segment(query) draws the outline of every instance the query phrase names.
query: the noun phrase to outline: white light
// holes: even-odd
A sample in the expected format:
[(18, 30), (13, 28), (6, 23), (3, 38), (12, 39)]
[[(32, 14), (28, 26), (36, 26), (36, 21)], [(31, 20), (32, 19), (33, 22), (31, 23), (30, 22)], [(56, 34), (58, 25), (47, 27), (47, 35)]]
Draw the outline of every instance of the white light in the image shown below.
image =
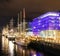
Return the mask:
[(11, 35), (6, 36), (9, 38), (15, 38), (14, 34), (13, 36)]
[(33, 56), (37, 56), (35, 53)]
[(40, 20), (37, 22), (42, 22)]
[(10, 32), (13, 32), (13, 29), (11, 29)]
[(9, 40), (9, 50), (10, 56), (14, 56), (14, 45), (11, 40), (10, 42)]
[(33, 36), (34, 35), (33, 32), (27, 32), (27, 36)]
[(58, 19), (60, 20), (60, 16)]
[(34, 29), (36, 28), (35, 26)]
[(60, 24), (59, 25), (60, 27)]
[(49, 16), (59, 16), (59, 14), (57, 13), (56, 13), (51, 12), (47, 13), (40, 17), (43, 18)]

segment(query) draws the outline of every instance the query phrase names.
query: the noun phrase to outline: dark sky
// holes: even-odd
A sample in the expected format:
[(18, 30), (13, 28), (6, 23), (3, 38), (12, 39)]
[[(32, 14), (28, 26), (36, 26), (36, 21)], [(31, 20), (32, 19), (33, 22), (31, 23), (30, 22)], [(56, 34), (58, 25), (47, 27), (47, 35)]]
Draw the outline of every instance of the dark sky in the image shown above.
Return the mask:
[[(46, 12), (51, 11), (60, 11), (60, 0), (0, 0), (0, 22), (2, 22), (3, 21), (4, 23), (4, 19), (8, 18), (7, 16), (11, 17), (12, 16), (16, 16), (19, 10), (23, 10), (21, 9), (26, 8), (26, 15), (27, 19), (30, 19), (38, 16)], [(7, 20), (8, 20), (9, 19), (7, 19)], [(6, 21), (5, 20), (5, 22), (6, 22)]]
[(17, 12), (23, 8), (26, 8), (26, 13), (30, 14), (29, 13), (31, 14), (32, 12), (33, 14), (37, 13), (38, 14), (40, 12), (52, 11), (56, 11), (60, 10), (60, 0), (0, 0), (0, 16), (7, 16), (8, 14), (8, 16), (17, 14)]

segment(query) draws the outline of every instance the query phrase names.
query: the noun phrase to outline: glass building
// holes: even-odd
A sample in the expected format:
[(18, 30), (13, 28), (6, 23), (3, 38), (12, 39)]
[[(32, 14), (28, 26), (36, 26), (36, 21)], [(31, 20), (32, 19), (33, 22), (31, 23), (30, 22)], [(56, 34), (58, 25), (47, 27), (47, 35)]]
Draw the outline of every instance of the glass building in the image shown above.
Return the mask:
[(47, 37), (52, 38), (52, 37), (56, 38), (60, 37), (60, 13), (58, 12), (50, 12), (46, 13), (36, 18), (34, 18), (31, 24), (32, 30), (35, 35), (38, 35), (42, 37)]

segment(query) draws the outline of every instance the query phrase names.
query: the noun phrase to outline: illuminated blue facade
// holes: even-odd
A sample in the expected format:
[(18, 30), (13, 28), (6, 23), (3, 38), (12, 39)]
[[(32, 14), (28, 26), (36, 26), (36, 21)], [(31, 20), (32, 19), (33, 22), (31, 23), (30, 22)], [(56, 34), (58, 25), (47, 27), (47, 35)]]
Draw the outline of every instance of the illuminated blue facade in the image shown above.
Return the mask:
[(47, 13), (42, 15), (38, 17), (33, 19), (33, 21), (31, 25), (32, 29), (33, 32), (37, 33), (41, 31), (48, 30), (60, 30), (60, 13), (58, 12), (49, 12)]

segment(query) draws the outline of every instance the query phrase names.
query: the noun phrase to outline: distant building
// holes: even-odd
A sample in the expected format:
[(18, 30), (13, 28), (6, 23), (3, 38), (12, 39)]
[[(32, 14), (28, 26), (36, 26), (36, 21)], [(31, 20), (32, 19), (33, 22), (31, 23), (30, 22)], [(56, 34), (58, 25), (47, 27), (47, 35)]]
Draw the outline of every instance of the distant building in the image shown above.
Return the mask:
[[(35, 35), (39, 35), (43, 37), (57, 37), (58, 36), (59, 37), (60, 35), (57, 35), (57, 34), (60, 33), (60, 32), (58, 32), (60, 30), (60, 13), (59, 12), (49, 12), (42, 15), (38, 17), (33, 19), (33, 22), (31, 23), (32, 30)], [(58, 33), (57, 32), (58, 32)]]

